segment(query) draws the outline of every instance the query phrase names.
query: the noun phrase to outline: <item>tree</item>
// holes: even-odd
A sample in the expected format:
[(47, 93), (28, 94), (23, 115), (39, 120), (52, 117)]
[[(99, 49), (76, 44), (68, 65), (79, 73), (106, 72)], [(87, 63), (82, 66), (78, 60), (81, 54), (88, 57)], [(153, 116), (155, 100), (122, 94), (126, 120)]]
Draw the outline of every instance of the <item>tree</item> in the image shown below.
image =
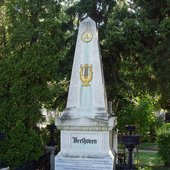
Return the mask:
[(170, 128), (170, 124), (169, 123), (165, 123), (167, 124), (163, 124), (165, 125), (159, 129), (158, 134), (157, 140), (159, 152), (158, 152), (161, 158), (164, 162), (165, 166), (170, 167), (170, 130), (169, 132)]
[[(141, 104), (147, 102), (140, 96), (161, 96), (159, 103), (160, 103), (162, 108), (169, 109), (169, 84), (170, 80), (169, 71), (169, 50), (168, 46), (169, 38), (169, 12), (168, 1), (165, 0), (161, 1), (147, 1), (139, 0), (137, 1), (119, 1), (113, 9), (113, 11), (110, 15), (106, 27), (105, 34), (106, 38), (104, 42), (105, 49), (108, 48), (108, 50), (104, 51), (104, 58), (106, 82), (109, 86), (108, 86), (110, 98), (114, 99), (114, 103), (116, 114), (118, 117), (118, 126), (121, 127), (127, 122), (141, 125), (139, 121), (144, 118), (143, 122), (147, 122), (148, 126), (139, 126), (139, 129), (143, 135), (148, 131), (149, 133), (149, 128), (156, 127), (155, 123), (150, 118), (152, 113), (148, 107), (144, 107), (142, 111), (138, 111), (139, 107), (135, 107), (131, 101), (135, 98), (141, 98)], [(110, 67), (106, 67), (109, 63)]]
[(7, 53), (5, 59), (3, 56), (0, 60), (0, 131), (4, 131), (6, 135), (6, 139), (0, 146), (1, 151), (0, 156), (2, 160), (12, 167), (29, 160), (36, 159), (40, 156), (43, 150), (43, 142), (41, 139), (37, 125), (43, 118), (41, 112), (42, 105), (46, 107), (52, 107), (56, 96), (64, 90), (59, 74), (58, 75), (59, 61), (64, 55), (64, 40), (65, 34), (62, 29), (61, 19), (63, 17), (60, 4), (56, 1), (51, 0), (47, 1), (44, 0), (40, 1), (15, 0), (13, 1), (6, 1), (5, 7), (6, 9), (6, 14), (9, 25), (3, 26), (7, 28), (7, 41), (5, 49)]
[(5, 57), (5, 50), (7, 39), (7, 34), (5, 25), (6, 26), (7, 26), (6, 13), (5, 1), (1, 1), (0, 6), (0, 59)]
[[(3, 0), (0, 4), (1, 11), (0, 26), (0, 130), (6, 133), (6, 139), (0, 146), (0, 157), (10, 165), (15, 166), (26, 160), (35, 159), (42, 153), (41, 145), (37, 146), (36, 140), (40, 145), (42, 142), (37, 127), (37, 123), (43, 119), (40, 111), (43, 106), (50, 109), (58, 109), (62, 110), (65, 106), (72, 65), (79, 22), (88, 16), (96, 21), (99, 32), (101, 52), (103, 59), (104, 71), (108, 100), (113, 101), (114, 111), (118, 117), (119, 121), (119, 125), (124, 123), (126, 119), (131, 116), (135, 116), (133, 123), (141, 124), (137, 118), (144, 114), (145, 121), (151, 124), (150, 117), (151, 116), (149, 100), (145, 96), (160, 96), (160, 102), (163, 108), (169, 109), (169, 50), (168, 46), (169, 42), (169, 11), (168, 0), (155, 1), (137, 0), (130, 1), (98, 0), (63, 1), (43, 0), (39, 1), (27, 0)], [(139, 99), (138, 105), (133, 105), (132, 99)], [(140, 106), (145, 103), (147, 107), (140, 111)], [(148, 130), (148, 125), (144, 131)]]
[(152, 47), (153, 53), (153, 59), (151, 65), (153, 68), (156, 74), (155, 74), (158, 81), (157, 85), (158, 85), (159, 92), (161, 95), (160, 101), (162, 109), (163, 108), (169, 110), (170, 108), (170, 98), (169, 93), (170, 85), (169, 87), (170, 81), (170, 75), (169, 77), (170, 72), (169, 68), (170, 64), (169, 59), (169, 46), (168, 46), (170, 39), (169, 29), (170, 27), (170, 22), (169, 18), (170, 12), (169, 2), (168, 0), (164, 0), (158, 1), (154, 0), (148, 1), (144, 0), (134, 0), (135, 4), (141, 8), (146, 13), (146, 17), (151, 21), (155, 28), (154, 30), (155, 34), (155, 38), (154, 36), (151, 41), (153, 45)]
[(152, 41), (156, 35), (155, 31), (155, 27), (149, 19), (145, 17), (147, 15), (132, 4), (128, 4), (127, 2), (117, 4), (110, 16), (105, 32), (106, 38), (104, 43), (105, 49), (107, 46), (108, 50), (104, 52), (106, 67), (109, 62), (112, 67), (106, 68), (107, 75), (106, 80), (110, 79), (109, 83), (105, 82), (110, 85), (109, 89), (111, 90), (112, 97), (117, 104), (115, 105), (119, 105), (118, 110), (127, 103), (129, 99), (133, 98), (133, 96), (137, 96), (141, 94), (149, 93), (153, 95), (157, 92), (157, 81), (153, 67), (151, 65), (154, 56), (152, 55), (153, 53), (154, 44)]
[[(142, 139), (146, 139), (155, 140), (155, 134), (158, 127), (157, 125), (157, 121), (156, 117), (155, 112), (154, 113), (156, 107), (157, 99), (152, 97), (153, 96), (145, 95), (140, 95), (142, 96), (134, 97), (129, 102), (128, 106), (122, 108), (118, 115), (118, 128), (120, 132), (123, 132), (124, 130), (124, 126), (127, 125), (136, 125), (138, 133), (139, 134), (140, 134)], [(150, 139), (149, 137), (148, 135), (150, 135)]]

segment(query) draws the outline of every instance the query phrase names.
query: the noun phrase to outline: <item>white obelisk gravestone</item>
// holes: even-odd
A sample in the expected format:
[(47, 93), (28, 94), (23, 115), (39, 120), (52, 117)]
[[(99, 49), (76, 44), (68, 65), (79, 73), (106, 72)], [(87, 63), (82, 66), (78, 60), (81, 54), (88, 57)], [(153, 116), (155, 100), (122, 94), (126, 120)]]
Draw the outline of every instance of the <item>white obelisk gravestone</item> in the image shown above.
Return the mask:
[(95, 22), (91, 18), (87, 18), (80, 23), (73, 65), (68, 97), (67, 104), (65, 111), (60, 115), (62, 116), (56, 118), (56, 125), (61, 131), (61, 148), (59, 154), (55, 158), (55, 170), (114, 170), (116, 158), (115, 154), (117, 151), (117, 139), (116, 134), (113, 130), (116, 124), (116, 118), (111, 116), (108, 112), (107, 101), (101, 59), (98, 40), (98, 33)]

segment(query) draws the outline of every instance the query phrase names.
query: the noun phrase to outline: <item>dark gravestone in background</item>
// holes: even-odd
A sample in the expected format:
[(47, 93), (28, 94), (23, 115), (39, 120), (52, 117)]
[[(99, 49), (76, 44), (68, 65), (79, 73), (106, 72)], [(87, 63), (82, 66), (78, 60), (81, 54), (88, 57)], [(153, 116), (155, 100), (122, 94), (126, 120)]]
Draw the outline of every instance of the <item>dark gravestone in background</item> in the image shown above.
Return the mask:
[[(5, 138), (5, 134), (2, 132), (0, 132), (0, 142), (4, 140)], [(1, 161), (0, 159), (0, 169), (6, 167)]]
[(5, 139), (5, 134), (1, 132), (0, 133), (0, 141)]
[(170, 113), (165, 113), (165, 121), (166, 123), (170, 123)]

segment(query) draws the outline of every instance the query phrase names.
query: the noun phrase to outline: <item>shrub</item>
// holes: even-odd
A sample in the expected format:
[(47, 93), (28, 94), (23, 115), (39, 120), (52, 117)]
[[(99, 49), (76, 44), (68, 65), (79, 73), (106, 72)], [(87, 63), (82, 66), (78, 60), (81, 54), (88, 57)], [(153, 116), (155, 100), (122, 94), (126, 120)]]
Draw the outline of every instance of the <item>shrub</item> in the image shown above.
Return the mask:
[(157, 139), (158, 144), (159, 154), (163, 160), (165, 164), (165, 166), (170, 166), (170, 131), (167, 129), (163, 127), (163, 128), (158, 134), (158, 141)]
[(154, 111), (155, 111), (156, 99), (147, 94), (146, 95), (142, 95), (140, 96), (134, 97), (131, 99), (131, 103), (125, 107), (121, 109), (121, 110), (117, 116), (118, 118), (118, 126), (119, 132), (124, 130), (121, 128), (125, 126), (123, 125), (132, 124), (137, 126), (138, 133), (137, 131), (137, 133), (141, 135), (143, 140), (145, 141), (149, 141), (149, 136), (153, 142), (156, 135), (155, 133), (157, 129), (158, 125), (158, 124)]

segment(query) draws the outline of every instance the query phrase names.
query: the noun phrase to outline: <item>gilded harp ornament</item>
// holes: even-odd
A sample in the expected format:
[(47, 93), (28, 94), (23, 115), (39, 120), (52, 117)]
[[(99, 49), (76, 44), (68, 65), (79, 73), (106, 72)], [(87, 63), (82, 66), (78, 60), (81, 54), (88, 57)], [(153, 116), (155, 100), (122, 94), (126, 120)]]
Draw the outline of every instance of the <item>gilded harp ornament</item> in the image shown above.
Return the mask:
[(81, 85), (86, 86), (90, 86), (89, 82), (92, 80), (93, 74), (92, 69), (92, 65), (86, 64), (82, 65), (80, 65), (80, 80), (81, 80), (83, 84)]

